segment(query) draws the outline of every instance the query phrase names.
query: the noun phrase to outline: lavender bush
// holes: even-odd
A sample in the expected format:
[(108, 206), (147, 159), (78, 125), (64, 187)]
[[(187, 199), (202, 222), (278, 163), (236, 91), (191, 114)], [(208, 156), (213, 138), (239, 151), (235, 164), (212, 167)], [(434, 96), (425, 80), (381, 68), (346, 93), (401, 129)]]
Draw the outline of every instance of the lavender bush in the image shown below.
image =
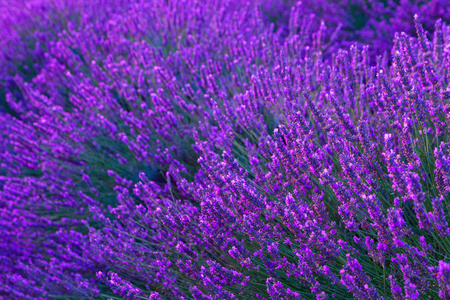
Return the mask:
[(449, 75), (450, 65), (448, 13), (445, 1), (306, 1), (295, 3), (291, 1), (98, 0), (57, 2), (16, 1), (13, 5), (3, 6), (1, 63), (3, 111), (0, 115), (0, 275), (0, 298), (14, 299), (450, 299), (450, 229), (448, 222), (450, 206)]

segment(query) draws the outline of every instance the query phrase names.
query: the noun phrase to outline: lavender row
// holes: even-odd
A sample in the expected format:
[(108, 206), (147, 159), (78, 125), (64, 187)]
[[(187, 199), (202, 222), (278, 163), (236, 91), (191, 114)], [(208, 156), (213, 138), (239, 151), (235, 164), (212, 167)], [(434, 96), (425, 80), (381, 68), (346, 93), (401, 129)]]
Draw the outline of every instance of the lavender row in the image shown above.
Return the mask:
[(0, 296), (21, 299), (48, 299), (56, 297), (139, 299), (389, 299), (450, 298), (449, 231), (448, 225), (450, 168), (448, 85), (448, 27), (441, 21), (436, 22), (433, 35), (427, 35), (417, 17), (414, 22), (417, 39), (400, 32), (393, 39), (392, 56), (374, 56), (370, 47), (354, 44), (347, 49), (338, 37), (340, 25), (321, 21), (305, 12), (312, 8), (299, 2), (292, 8), (285, 26), (268, 25), (267, 16), (254, 2), (188, 1), (129, 2), (127, 7), (91, 19), (87, 13), (78, 24), (69, 22), (56, 38), (47, 42), (37, 73), (31, 80), (16, 75), (5, 98), (13, 114), (2, 114), (0, 198), (1, 262)]

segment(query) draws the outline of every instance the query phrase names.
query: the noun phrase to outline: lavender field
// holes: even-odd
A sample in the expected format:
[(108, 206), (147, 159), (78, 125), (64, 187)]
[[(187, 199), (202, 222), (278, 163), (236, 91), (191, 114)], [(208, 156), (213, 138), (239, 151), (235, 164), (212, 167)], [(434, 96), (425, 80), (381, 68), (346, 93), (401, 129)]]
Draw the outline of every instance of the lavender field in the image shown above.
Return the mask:
[(450, 299), (450, 1), (441, 0), (0, 0), (0, 299), (98, 299), (201, 300)]

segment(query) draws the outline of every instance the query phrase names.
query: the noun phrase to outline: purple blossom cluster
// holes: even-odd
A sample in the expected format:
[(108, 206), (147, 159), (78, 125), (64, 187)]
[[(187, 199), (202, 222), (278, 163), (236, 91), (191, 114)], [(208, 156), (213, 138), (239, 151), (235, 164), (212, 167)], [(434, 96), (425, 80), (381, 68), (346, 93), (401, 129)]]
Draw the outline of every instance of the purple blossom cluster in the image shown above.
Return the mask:
[(0, 298), (11, 299), (306, 299), (450, 299), (450, 140), (450, 26), (446, 24), (449, 13), (445, 1), (320, 1), (178, 0), (24, 1), (25, 8), (14, 5), (0, 7), (1, 45), (0, 146)]

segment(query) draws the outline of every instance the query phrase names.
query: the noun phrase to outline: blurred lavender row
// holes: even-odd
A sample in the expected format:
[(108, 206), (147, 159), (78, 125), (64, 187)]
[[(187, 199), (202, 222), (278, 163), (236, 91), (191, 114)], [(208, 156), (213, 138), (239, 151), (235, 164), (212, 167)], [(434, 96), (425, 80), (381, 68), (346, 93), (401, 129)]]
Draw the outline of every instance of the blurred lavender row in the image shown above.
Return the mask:
[(449, 121), (450, 32), (447, 1), (319, 1), (184, 0), (4, 1), (0, 2), (0, 275), (0, 299), (355, 299), (450, 299), (450, 162)]

